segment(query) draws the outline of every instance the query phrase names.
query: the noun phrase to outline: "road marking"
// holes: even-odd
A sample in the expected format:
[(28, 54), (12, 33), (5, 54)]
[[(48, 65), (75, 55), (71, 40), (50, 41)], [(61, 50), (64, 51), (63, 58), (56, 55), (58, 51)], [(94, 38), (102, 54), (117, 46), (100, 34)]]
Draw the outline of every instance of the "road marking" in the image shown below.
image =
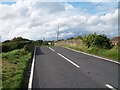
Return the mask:
[(70, 60), (61, 54), (59, 52), (58, 55), (65, 59), (72, 64), (78, 68), (81, 67), (79, 66)]
[[(94, 57), (108, 61), (118, 64), (120, 64), (120, 62), (119, 62), (105, 58), (98, 56), (90, 54), (80, 51), (76, 50), (66, 47), (63, 48), (65, 48), (76, 52), (84, 54), (90, 56)], [(63, 47), (63, 46), (62, 45), (62, 47)]]
[(32, 88), (33, 75), (34, 70), (35, 58), (36, 47), (35, 47), (33, 56), (33, 60), (32, 63), (30, 76), (28, 86), (28, 90), (31, 90)]
[(55, 50), (50, 47), (47, 48), (51, 49), (54, 53)]
[(116, 89), (109, 84), (106, 84), (106, 88), (107, 87), (113, 90), (118, 90)]

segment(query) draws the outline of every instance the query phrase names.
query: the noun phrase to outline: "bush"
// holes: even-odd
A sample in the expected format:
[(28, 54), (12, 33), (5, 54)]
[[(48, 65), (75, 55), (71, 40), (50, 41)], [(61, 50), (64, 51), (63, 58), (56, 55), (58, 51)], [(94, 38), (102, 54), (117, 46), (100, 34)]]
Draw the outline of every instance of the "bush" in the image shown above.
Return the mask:
[[(30, 49), (33, 49), (34, 44), (33, 43), (29, 41), (30, 42), (15, 42), (3, 43), (2, 48), (2, 52), (6, 52), (11, 51), (17, 49), (21, 49), (25, 47), (26, 45), (27, 49), (25, 50), (30, 51), (32, 50)], [(28, 50), (29, 47), (30, 50)]]
[(119, 50), (120, 52), (120, 41), (119, 41), (116, 46), (117, 50)]
[(25, 51), (27, 51), (32, 52), (34, 48), (34, 45), (32, 41), (28, 43), (24, 46)]
[(24, 74), (25, 74), (28, 62), (31, 57), (31, 54), (23, 49), (19, 50), (14, 50), (6, 53), (2, 53), (2, 76), (3, 76), (2, 78), (2, 82), (3, 88), (1, 89), (6, 90), (11, 89), (11, 90), (15, 89), (13, 90), (17, 90), (17, 89), (22, 87), (22, 85), (24, 78)]
[(80, 39), (82, 39), (82, 36), (78, 36), (74, 38), (75, 40)]
[(94, 34), (90, 34), (87, 36), (85, 36), (83, 37), (83, 41), (88, 48), (91, 47), (96, 47), (106, 49), (110, 49), (111, 48), (111, 44), (109, 39), (104, 35), (98, 35), (95, 33)]
[(44, 40), (43, 45), (49, 45), (47, 41), (45, 41)]
[(2, 44), (2, 52), (6, 52), (11, 51), (17, 49), (21, 49), (30, 42), (30, 40), (21, 38), (22, 37), (17, 37), (19, 38), (15, 38), (11, 40), (4, 41)]

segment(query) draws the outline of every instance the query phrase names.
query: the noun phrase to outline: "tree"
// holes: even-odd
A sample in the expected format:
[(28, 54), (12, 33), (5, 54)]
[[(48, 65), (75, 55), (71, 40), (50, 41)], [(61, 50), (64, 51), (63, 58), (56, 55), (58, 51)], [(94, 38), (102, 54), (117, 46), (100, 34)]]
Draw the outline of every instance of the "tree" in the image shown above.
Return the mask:
[(4, 41), (2, 44), (2, 52), (6, 52), (11, 51), (17, 49), (21, 49), (22, 48), (30, 42), (30, 40), (26, 39), (21, 38), (23, 37), (17, 37), (19, 38), (15, 38), (11, 40)]
[(14, 38), (10, 41), (16, 42), (23, 41), (30, 41), (30, 40), (22, 38), (23, 37), (16, 37), (18, 38)]
[(120, 52), (120, 41), (119, 41), (116, 46), (117, 46), (117, 48)]
[(69, 37), (71, 38), (67, 38), (67, 40), (71, 40), (75, 38), (73, 37)]
[(76, 39), (82, 39), (82, 37), (81, 36), (77, 36), (77, 37), (74, 38)]
[(95, 47), (107, 49), (110, 49), (111, 47), (110, 39), (107, 38), (104, 34), (98, 35), (95, 33), (93, 34), (89, 34), (88, 36), (84, 36), (83, 39), (83, 41), (88, 48), (91, 47)]
[(43, 40), (36, 40), (38, 41), (34, 41), (34, 44), (38, 46), (41, 46), (43, 44)]

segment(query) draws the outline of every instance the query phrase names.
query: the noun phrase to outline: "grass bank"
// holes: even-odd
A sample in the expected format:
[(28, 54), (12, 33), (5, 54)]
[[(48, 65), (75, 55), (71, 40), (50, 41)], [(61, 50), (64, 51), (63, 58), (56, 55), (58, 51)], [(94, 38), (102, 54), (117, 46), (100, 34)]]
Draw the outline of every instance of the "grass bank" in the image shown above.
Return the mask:
[(118, 49), (117, 51), (115, 47), (113, 47), (113, 48), (108, 50), (106, 49), (94, 48), (92, 47), (88, 48), (85, 46), (79, 47), (81, 46), (75, 45), (61, 45), (67, 47), (80, 51), (85, 52), (91, 54), (92, 54), (106, 58), (111, 59), (117, 61), (119, 61), (120, 63), (120, 52)]
[(21, 88), (23, 82), (24, 76), (24, 75), (26, 72), (26, 70), (28, 62), (31, 58), (31, 53), (27, 51), (26, 51), (23, 49), (19, 49), (15, 50), (9, 52), (0, 54), (2, 55), (2, 85), (3, 89), (2, 87), (3, 90), (7, 90), (8, 88), (14, 90), (19, 89), (17, 88)]

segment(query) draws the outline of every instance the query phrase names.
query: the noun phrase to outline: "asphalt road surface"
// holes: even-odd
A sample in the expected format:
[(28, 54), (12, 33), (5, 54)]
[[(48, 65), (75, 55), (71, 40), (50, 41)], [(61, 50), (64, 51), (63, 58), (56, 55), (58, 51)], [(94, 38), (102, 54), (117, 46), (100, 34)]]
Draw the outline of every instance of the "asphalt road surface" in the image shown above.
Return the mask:
[(54, 46), (52, 47), (36, 47), (35, 57), (35, 64), (33, 78), (32, 88), (107, 88), (105, 89), (110, 88), (113, 90), (117, 90), (119, 85), (118, 81), (119, 79), (118, 68), (120, 65), (112, 62), (107, 61), (90, 56), (86, 55), (67, 49), (63, 47), (58, 47)]

